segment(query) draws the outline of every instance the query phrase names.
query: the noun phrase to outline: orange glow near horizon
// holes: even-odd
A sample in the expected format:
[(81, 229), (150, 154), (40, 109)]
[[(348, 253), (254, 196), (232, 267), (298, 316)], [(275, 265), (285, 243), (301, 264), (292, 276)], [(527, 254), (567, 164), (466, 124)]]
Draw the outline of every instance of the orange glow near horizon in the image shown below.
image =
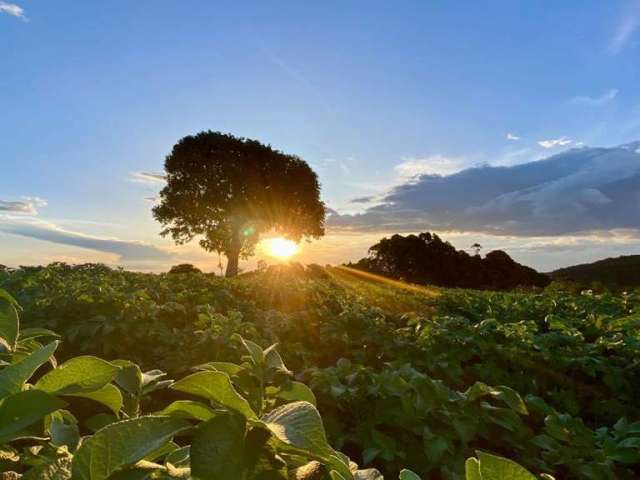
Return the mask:
[(294, 241), (281, 237), (277, 237), (264, 240), (265, 251), (269, 255), (281, 259), (287, 259), (298, 253), (300, 249), (299, 245)]

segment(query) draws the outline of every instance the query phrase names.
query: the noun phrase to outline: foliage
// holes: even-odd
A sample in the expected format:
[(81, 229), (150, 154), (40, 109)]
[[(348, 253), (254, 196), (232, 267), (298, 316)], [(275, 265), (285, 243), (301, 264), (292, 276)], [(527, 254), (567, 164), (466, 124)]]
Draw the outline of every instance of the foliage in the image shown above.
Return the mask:
[(274, 230), (296, 241), (308, 236), (319, 238), (324, 234), (325, 205), (319, 199), (319, 184), (316, 175), (304, 160), (292, 155), (288, 155), (255, 141), (217, 132), (207, 131), (182, 138), (173, 148), (165, 160), (166, 186), (160, 191), (160, 203), (153, 208), (154, 217), (164, 226), (162, 236), (170, 235), (179, 245), (199, 236), (199, 245), (207, 250), (222, 253), (227, 257), (227, 276), (235, 276), (238, 272), (238, 258), (250, 256), (261, 232)]
[(202, 273), (202, 271), (193, 265), (188, 263), (184, 263), (186, 264), (181, 264), (172, 266), (168, 273), (171, 274), (183, 274)]
[(470, 247), (477, 252), (474, 256), (455, 249), (450, 243), (442, 241), (438, 235), (425, 232), (418, 235), (403, 236), (396, 234), (389, 238), (383, 238), (369, 249), (369, 256), (350, 266), (393, 278), (419, 284), (427, 284), (444, 286), (483, 289), (512, 289), (519, 286), (527, 286), (544, 287), (550, 282), (546, 275), (538, 273), (531, 268), (516, 263), (503, 251), (498, 250), (490, 252), (482, 259), (479, 254), (481, 246), (476, 243)]
[[(139, 274), (92, 265), (74, 267), (58, 264), (40, 269), (19, 269), (0, 275), (0, 284), (16, 295), (23, 307), (23, 321), (28, 328), (50, 328), (66, 339), (57, 350), (59, 359), (91, 355), (138, 362), (144, 370), (160, 368), (176, 379), (192, 374), (192, 365), (202, 365), (201, 370), (226, 368), (239, 392), (232, 365), (242, 365), (246, 350), (235, 334), (261, 345), (277, 343), (282, 360), (297, 373), (289, 386), (267, 385), (268, 394), (318, 403), (330, 444), (368, 468), (376, 468), (392, 479), (406, 466), (424, 478), (464, 479), (465, 459), (483, 451), (513, 459), (532, 472), (554, 474), (557, 478), (630, 479), (639, 476), (640, 408), (634, 400), (640, 395), (639, 293), (572, 294), (562, 291), (504, 293), (463, 290), (437, 290), (409, 285), (345, 268), (276, 267), (230, 280), (202, 275), (179, 276)], [(149, 374), (146, 389), (160, 385), (152, 395), (139, 391), (123, 392), (123, 410), (134, 416), (136, 411), (163, 411), (170, 401), (190, 401), (163, 386), (164, 378)], [(196, 414), (205, 419), (208, 412), (198, 408)], [(254, 400), (249, 399), (252, 410), (259, 411)], [(110, 360), (121, 368), (126, 363)]]
[[(58, 365), (53, 356), (59, 342), (39, 343), (56, 337), (53, 332), (40, 331), (39, 340), (21, 334), (14, 300), (2, 291), (2, 304), (11, 306), (9, 317), (3, 312), (3, 365), (0, 371), (0, 444), (2, 471), (12, 470), (18, 479), (66, 479), (85, 480), (173, 478), (284, 480), (291, 478), (353, 479), (362, 477), (354, 463), (328, 445), (321, 419), (314, 405), (306, 401), (313, 397), (305, 386), (294, 381), (274, 346), (264, 350), (253, 342), (237, 337), (248, 353), (241, 364), (210, 363), (199, 367), (199, 371), (177, 381), (158, 382), (149, 390), (149, 377), (156, 381), (162, 372), (143, 372), (132, 362), (109, 362), (90, 356), (76, 357)], [(171, 402), (162, 410), (142, 415), (139, 408), (128, 410), (123, 399), (129, 395), (144, 396), (161, 389), (187, 394), (187, 398)], [(89, 414), (74, 403), (76, 397), (90, 400)], [(323, 474), (311, 477), (305, 474), (310, 465)], [(43, 369), (47, 371), (41, 375), (33, 375)]]
[(578, 283), (585, 288), (589, 288), (596, 282), (611, 288), (631, 288), (640, 286), (640, 255), (630, 255), (614, 258), (609, 258), (601, 260), (588, 264), (582, 264), (556, 270), (550, 274), (553, 279)]

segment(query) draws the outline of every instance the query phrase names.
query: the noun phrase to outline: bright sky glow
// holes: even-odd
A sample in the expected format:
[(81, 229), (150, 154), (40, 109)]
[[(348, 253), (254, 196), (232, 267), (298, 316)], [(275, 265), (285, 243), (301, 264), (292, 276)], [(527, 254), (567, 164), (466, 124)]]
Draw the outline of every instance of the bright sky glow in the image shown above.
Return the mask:
[(265, 249), (270, 256), (280, 259), (287, 259), (298, 253), (300, 248), (297, 243), (281, 237), (264, 239)]

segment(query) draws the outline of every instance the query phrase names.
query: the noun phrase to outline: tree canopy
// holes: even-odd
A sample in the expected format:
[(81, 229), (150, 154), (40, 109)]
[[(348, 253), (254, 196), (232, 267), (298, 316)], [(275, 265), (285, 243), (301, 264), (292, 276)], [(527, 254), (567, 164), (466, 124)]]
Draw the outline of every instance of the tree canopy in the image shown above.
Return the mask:
[(394, 235), (389, 238), (383, 238), (369, 249), (369, 256), (349, 266), (418, 284), (428, 284), (444, 286), (483, 289), (509, 289), (521, 286), (546, 286), (550, 280), (546, 275), (538, 273), (533, 269), (517, 263), (506, 253), (500, 250), (491, 251), (482, 259), (479, 254), (472, 256), (456, 248), (448, 242), (441, 240), (439, 236), (428, 231), (417, 235)]
[(227, 257), (227, 276), (235, 276), (238, 271), (238, 259), (251, 256), (262, 232), (272, 231), (297, 242), (304, 238), (318, 238), (324, 234), (325, 207), (320, 198), (320, 186), (316, 175), (306, 162), (297, 156), (283, 153), (257, 141), (211, 131), (205, 131), (194, 135), (184, 137), (175, 145), (165, 161), (166, 185), (160, 193), (160, 201), (153, 209), (154, 218), (163, 225), (162, 236), (170, 235), (177, 244), (183, 244), (198, 237), (201, 248), (223, 254)]

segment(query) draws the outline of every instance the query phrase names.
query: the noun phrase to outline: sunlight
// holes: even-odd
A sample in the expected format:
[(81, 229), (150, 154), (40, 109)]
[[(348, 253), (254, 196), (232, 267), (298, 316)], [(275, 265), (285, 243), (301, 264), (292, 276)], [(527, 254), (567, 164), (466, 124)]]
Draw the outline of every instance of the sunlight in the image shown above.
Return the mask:
[(270, 255), (278, 258), (285, 259), (289, 258), (299, 252), (299, 245), (293, 241), (282, 237), (278, 237), (265, 240), (266, 252)]

